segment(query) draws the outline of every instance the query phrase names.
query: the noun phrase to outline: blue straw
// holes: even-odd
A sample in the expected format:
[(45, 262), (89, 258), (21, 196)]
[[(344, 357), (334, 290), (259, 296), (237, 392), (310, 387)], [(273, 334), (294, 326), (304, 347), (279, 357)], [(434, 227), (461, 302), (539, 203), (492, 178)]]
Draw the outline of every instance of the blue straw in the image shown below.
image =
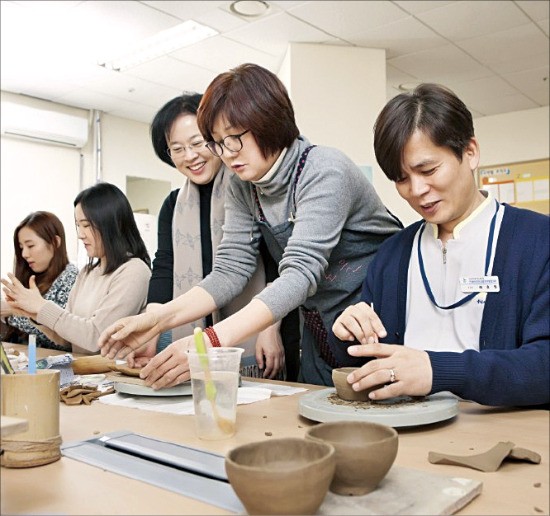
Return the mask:
[(31, 334), (29, 335), (28, 352), (28, 374), (36, 374), (36, 335)]

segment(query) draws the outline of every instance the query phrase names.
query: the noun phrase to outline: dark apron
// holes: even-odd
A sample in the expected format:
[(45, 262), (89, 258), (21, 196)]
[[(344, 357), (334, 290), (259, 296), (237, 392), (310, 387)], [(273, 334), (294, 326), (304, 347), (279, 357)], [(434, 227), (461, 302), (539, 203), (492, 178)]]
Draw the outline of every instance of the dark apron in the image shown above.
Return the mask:
[[(330, 350), (327, 340), (327, 330), (318, 311), (309, 309), (301, 307), (304, 323), (301, 347), (301, 366), (298, 380), (302, 382), (320, 385), (333, 385), (331, 376), (332, 368), (336, 366), (336, 362)], [(258, 212), (257, 222), (259, 223), (260, 230), (268, 249), (271, 255), (278, 265), (282, 259), (283, 254), (294, 227), (294, 216), (296, 212), (295, 194), (298, 181), (306, 161), (308, 153), (315, 146), (310, 146), (305, 149), (301, 155), (293, 182), (291, 195), (292, 203), (288, 220), (281, 224), (272, 226), (267, 222), (259, 201), (256, 187), (252, 185), (255, 202)]]

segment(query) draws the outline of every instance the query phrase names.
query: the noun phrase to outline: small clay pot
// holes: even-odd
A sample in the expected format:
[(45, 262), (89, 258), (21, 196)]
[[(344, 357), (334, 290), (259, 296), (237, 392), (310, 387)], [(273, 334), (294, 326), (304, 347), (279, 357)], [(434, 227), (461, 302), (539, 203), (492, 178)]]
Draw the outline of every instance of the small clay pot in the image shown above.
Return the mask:
[(305, 435), (306, 439), (317, 441), (322, 441), (332, 444), (336, 451), (336, 470), (330, 488), (333, 493), (346, 496), (365, 495), (375, 490), (392, 466), (398, 450), (398, 433), (391, 427), (375, 423), (363, 421), (339, 421), (322, 423), (308, 429)]
[(292, 438), (284, 438), (251, 443), (234, 448), (226, 455), (225, 468), (231, 485), (249, 514), (277, 514), (281, 515), (300, 514), (315, 514), (325, 498), (335, 470), (335, 451), (333, 446), (326, 442)]
[(368, 389), (359, 391), (354, 391), (351, 385), (347, 381), (347, 376), (352, 372), (358, 369), (357, 367), (344, 367), (340, 368), (336, 368), (332, 370), (332, 378), (338, 397), (344, 400), (351, 401), (370, 401), (368, 394), (374, 390), (380, 388), (380, 385), (372, 387)]

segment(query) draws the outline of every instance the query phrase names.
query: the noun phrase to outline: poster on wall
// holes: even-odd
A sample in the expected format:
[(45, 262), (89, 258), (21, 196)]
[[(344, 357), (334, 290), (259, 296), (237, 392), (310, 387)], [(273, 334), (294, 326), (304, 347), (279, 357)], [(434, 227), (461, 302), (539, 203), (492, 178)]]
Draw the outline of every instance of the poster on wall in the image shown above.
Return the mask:
[(501, 202), (514, 205), (549, 215), (550, 207), (550, 172), (549, 159), (544, 160), (509, 164), (483, 168), (478, 171), (478, 184), (480, 188), (486, 190)]

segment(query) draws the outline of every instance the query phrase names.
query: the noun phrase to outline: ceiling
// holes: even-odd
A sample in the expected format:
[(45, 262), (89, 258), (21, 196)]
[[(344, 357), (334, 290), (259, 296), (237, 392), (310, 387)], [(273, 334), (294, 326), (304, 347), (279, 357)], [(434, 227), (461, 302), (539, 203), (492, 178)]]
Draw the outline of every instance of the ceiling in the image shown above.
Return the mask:
[[(277, 73), (290, 42), (353, 46), (386, 49), (388, 99), (399, 93), (399, 84), (435, 81), (447, 85), (463, 99), (476, 117), (549, 106), (549, 0), (459, 1), (268, 1), (269, 10), (257, 19), (242, 17), (230, 11), (230, 1), (15, 1), (1, 0), (1, 89), (87, 109), (97, 109), (113, 115), (148, 123), (164, 103), (185, 90), (202, 92), (217, 74), (244, 62), (255, 62)], [(189, 19), (217, 29), (220, 34), (121, 72), (116, 72), (96, 64), (103, 59), (116, 56), (125, 45), (132, 44)]]

